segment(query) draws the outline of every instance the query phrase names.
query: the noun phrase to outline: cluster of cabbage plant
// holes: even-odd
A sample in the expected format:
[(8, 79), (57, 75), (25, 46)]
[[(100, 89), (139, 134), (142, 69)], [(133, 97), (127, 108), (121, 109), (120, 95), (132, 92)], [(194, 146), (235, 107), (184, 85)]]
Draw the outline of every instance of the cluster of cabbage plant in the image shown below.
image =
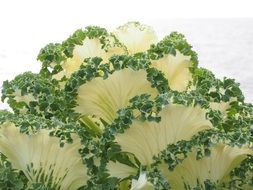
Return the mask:
[(173, 32), (159, 41), (151, 28), (136, 22), (131, 22), (117, 28), (113, 33), (94, 25), (78, 30), (66, 40), (61, 43), (50, 43), (39, 52), (38, 60), (43, 64), (39, 73), (26, 72), (9, 81), (3, 82), (2, 100), (9, 104), (11, 111), (0, 110), (0, 189), (7, 190), (35, 189), (40, 190), (165, 190), (191, 190), (253, 189), (253, 105), (246, 102), (237, 82), (230, 78), (219, 79), (206, 69), (198, 67), (197, 55), (181, 33)]

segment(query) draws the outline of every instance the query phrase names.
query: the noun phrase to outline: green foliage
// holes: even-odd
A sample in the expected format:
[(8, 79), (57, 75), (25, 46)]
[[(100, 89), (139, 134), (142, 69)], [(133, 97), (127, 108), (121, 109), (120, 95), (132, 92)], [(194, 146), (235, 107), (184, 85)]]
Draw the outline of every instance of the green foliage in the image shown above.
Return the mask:
[(171, 34), (167, 36), (161, 41), (155, 45), (152, 45), (150, 49), (148, 50), (149, 56), (152, 60), (155, 60), (160, 58), (167, 54), (176, 55), (176, 51), (178, 51), (184, 55), (189, 56), (190, 56), (192, 63), (193, 61), (194, 67), (198, 65), (198, 60), (196, 52), (192, 50), (192, 46), (187, 42), (183, 34), (178, 33), (176, 32), (172, 32)]
[(11, 165), (11, 163), (7, 160), (5, 156), (0, 153), (0, 189), (3, 190), (20, 190), (25, 189), (27, 181), (26, 177), (24, 175), (21, 171), (14, 170)]

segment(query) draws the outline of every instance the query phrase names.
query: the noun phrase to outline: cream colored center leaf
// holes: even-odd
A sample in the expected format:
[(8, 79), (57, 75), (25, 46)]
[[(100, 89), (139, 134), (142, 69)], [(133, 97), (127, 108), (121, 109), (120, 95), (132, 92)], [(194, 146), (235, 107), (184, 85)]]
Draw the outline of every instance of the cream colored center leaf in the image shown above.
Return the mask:
[(155, 33), (152, 29), (153, 28), (143, 25), (142, 25), (137, 22), (130, 22), (126, 24), (122, 26), (121, 26), (116, 30), (113, 33), (121, 43), (125, 45), (130, 55), (131, 54), (135, 54), (135, 53), (147, 51), (150, 47), (151, 44), (153, 44), (157, 43), (157, 37)]
[(85, 58), (100, 57), (103, 59), (103, 63), (106, 63), (111, 56), (116, 55), (121, 55), (126, 53), (122, 47), (115, 46), (115, 41), (112, 37), (108, 37), (108, 41), (110, 41), (110, 46), (106, 51), (103, 47), (102, 49), (103, 44), (101, 44), (100, 40), (96, 38), (92, 39), (90, 39), (86, 37), (84, 41), (83, 40), (83, 45), (76, 45), (73, 51), (73, 57), (69, 58), (65, 61), (62, 64), (63, 71), (53, 76), (58, 80), (60, 80), (65, 75), (68, 79), (71, 75), (71, 74), (78, 70), (83, 62)]
[(124, 133), (116, 135), (116, 142), (120, 145), (123, 152), (129, 152), (134, 154), (143, 165), (150, 165), (153, 161), (153, 156), (157, 155), (161, 151), (165, 149), (167, 145), (175, 143), (181, 140), (190, 140), (192, 136), (203, 130), (210, 129), (212, 125), (205, 117), (206, 111), (198, 107), (186, 107), (182, 105), (171, 104), (165, 107), (164, 107), (160, 114), (161, 116), (161, 120), (159, 123), (153, 122), (144, 122), (136, 120), (132, 124)]
[(185, 190), (185, 184), (191, 188), (197, 187), (198, 183), (204, 187), (205, 180), (209, 180), (214, 183), (218, 184), (222, 182), (226, 182), (226, 180), (229, 180), (229, 174), (235, 167), (239, 165), (242, 160), (245, 159), (247, 154), (252, 154), (253, 151), (248, 148), (244, 147), (241, 148), (237, 147), (232, 147), (223, 144), (219, 144), (211, 149), (211, 154), (209, 157), (205, 157), (199, 160), (196, 160), (196, 150), (188, 154), (187, 158), (172, 171), (168, 170), (167, 164), (161, 164), (160, 168), (162, 172), (167, 178), (172, 188), (178, 190)]
[(190, 60), (190, 56), (185, 56), (178, 51), (176, 51), (176, 55), (175, 56), (170, 54), (166, 55), (162, 58), (157, 60), (152, 61), (152, 66), (159, 70), (163, 72), (168, 81), (169, 85), (169, 87), (173, 90), (175, 90), (181, 92), (187, 90), (187, 87), (189, 83), (192, 79), (192, 75), (189, 69), (192, 65), (192, 63)]
[(140, 173), (138, 180), (133, 179), (132, 181), (131, 188), (130, 190), (154, 190), (154, 189), (153, 185), (149, 182), (147, 180), (146, 174), (144, 173)]
[(78, 91), (77, 102), (78, 106), (74, 109), (78, 112), (84, 115), (94, 115), (99, 117), (109, 123), (113, 121), (116, 116), (116, 112), (120, 109), (125, 107), (129, 104), (129, 100), (135, 96), (145, 93), (151, 94), (153, 98), (159, 93), (155, 88), (152, 88), (150, 82), (147, 81), (147, 73), (143, 70), (135, 71), (129, 68), (127, 68), (119, 71), (116, 71), (112, 74), (105, 80), (101, 78), (96, 78), (79, 87)]
[(0, 127), (0, 150), (8, 159), (12, 164), (14, 169), (22, 170), (30, 182), (31, 183), (42, 182), (45, 186), (54, 188), (58, 190), (75, 190), (85, 185), (88, 178), (86, 173), (87, 169), (83, 164), (80, 156), (78, 150), (81, 146), (76, 137), (72, 144), (66, 144), (61, 148), (59, 145), (59, 139), (56, 137), (49, 137), (49, 131), (45, 129), (41, 129), (38, 133), (31, 135), (23, 134), (19, 132), (19, 128), (12, 123), (6, 122)]
[(137, 171), (138, 171), (137, 168), (134, 168), (122, 163), (118, 162), (109, 161), (109, 162), (106, 167), (111, 177), (115, 177), (121, 179), (127, 178), (128, 177), (132, 175), (136, 175)]

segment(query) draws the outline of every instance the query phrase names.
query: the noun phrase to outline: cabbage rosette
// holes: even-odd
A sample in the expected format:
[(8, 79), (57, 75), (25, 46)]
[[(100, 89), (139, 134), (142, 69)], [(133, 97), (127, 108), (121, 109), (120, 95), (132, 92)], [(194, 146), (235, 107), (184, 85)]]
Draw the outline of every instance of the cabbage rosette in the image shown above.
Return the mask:
[(98, 26), (91, 26), (78, 30), (62, 43), (51, 43), (40, 50), (38, 58), (42, 65), (39, 73), (26, 72), (17, 76), (13, 80), (3, 82), (2, 101), (8, 103), (11, 110), (0, 111), (0, 189), (81, 190), (99, 189), (104, 190), (161, 190), (165, 189), (180, 190), (201, 189), (205, 190), (214, 189), (253, 189), (253, 151), (252, 146), (253, 106), (245, 101), (239, 85), (234, 79), (227, 78), (219, 79), (209, 70), (199, 67), (197, 54), (181, 33), (173, 32), (160, 40), (151, 27), (135, 22), (129, 22), (110, 32)]

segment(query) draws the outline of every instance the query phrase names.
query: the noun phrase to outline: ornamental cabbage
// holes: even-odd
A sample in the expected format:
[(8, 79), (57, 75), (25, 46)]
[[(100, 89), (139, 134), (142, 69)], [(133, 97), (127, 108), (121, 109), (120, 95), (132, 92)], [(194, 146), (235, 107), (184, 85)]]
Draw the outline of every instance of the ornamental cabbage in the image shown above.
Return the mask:
[(183, 35), (173, 32), (159, 41), (151, 27), (135, 22), (130, 22), (111, 32), (96, 26), (91, 26), (78, 30), (62, 43), (51, 43), (42, 48), (38, 56), (41, 66), (39, 73), (26, 72), (17, 76), (12, 81), (3, 81), (2, 102), (7, 102), (12, 110), (0, 110), (0, 189), (81, 190), (109, 190), (113, 189), (124, 190), (162, 190), (166, 189), (179, 190), (201, 189), (205, 190), (214, 189), (253, 189), (253, 105), (245, 102), (243, 94), (235, 80), (228, 78), (219, 79), (209, 70), (199, 67), (197, 55)]

